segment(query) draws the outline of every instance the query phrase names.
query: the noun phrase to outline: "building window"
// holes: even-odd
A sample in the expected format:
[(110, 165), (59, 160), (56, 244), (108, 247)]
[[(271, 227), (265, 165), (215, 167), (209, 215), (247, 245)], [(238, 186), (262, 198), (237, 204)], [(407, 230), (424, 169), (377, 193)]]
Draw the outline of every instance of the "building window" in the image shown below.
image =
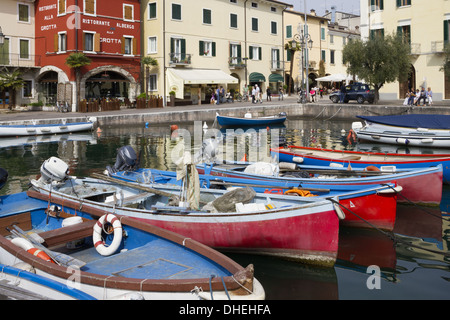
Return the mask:
[(172, 19), (175, 20), (181, 20), (181, 5), (177, 4), (172, 4)]
[(252, 31), (256, 31), (257, 33), (258, 29), (258, 18), (252, 18)]
[(156, 91), (158, 90), (157, 85), (157, 74), (150, 74), (149, 77), (148, 86), (148, 90), (151, 91)]
[(325, 50), (321, 50), (321, 58), (325, 63), (326, 61), (326, 51)]
[(230, 49), (230, 62), (232, 65), (236, 65), (242, 63), (241, 59), (241, 45), (239, 44), (235, 44), (231, 43), (230, 46), (229, 51)]
[(252, 8), (258, 8), (258, 3), (254, 2), (251, 3)]
[(277, 33), (277, 22), (273, 21), (271, 23), (271, 34), (276, 35)]
[(84, 13), (90, 15), (95, 15), (96, 13), (96, 0), (84, 0)]
[(411, 0), (397, 0), (397, 7), (408, 6), (412, 5), (411, 4)]
[(66, 32), (60, 32), (62, 33), (58, 33), (58, 52), (66, 52), (67, 48), (67, 36)]
[(20, 39), (19, 42), (19, 55), (20, 59), (30, 59), (30, 55), (29, 51), (30, 47), (30, 40), (26, 39)]
[(375, 39), (377, 37), (381, 37), (383, 40), (384, 36), (384, 29), (373, 29), (375, 30), (370, 30), (370, 39)]
[(32, 98), (33, 96), (33, 90), (32, 92), (33, 85), (33, 81), (29, 80), (25, 80), (24, 83), (22, 90), (22, 97), (25, 98)]
[(216, 56), (216, 43), (211, 41), (199, 41), (199, 55), (202, 56), (206, 56), (210, 57), (212, 56)]
[(384, 0), (371, 0), (371, 11), (376, 11), (385, 9), (384, 8)]
[(236, 5), (237, 1), (238, 0), (230, 0), (230, 3), (235, 3)]
[(30, 21), (30, 14), (29, 5), (25, 4), (20, 4), (19, 2), (18, 7), (18, 21), (20, 22), (24, 22), (29, 23)]
[(134, 19), (134, 7), (135, 6), (131, 5), (124, 4), (123, 7), (123, 19), (127, 21), (133, 21)]
[(133, 55), (133, 46), (134, 38), (130, 37), (123, 37), (123, 54), (128, 55)]
[(250, 46), (249, 49), (249, 58), (252, 60), (262, 60), (262, 48), (257, 46)]
[(271, 50), (272, 60), (272, 69), (277, 70), (281, 69), (280, 56), (280, 50), (278, 49), (273, 49)]
[(148, 19), (156, 19), (157, 17), (157, 6), (156, 2), (152, 3), (149, 3), (149, 14)]
[(203, 24), (206, 24), (211, 25), (212, 21), (211, 14), (211, 10), (209, 9), (203, 9)]
[(270, 8), (271, 12), (277, 12), (277, 9), (274, 7), (272, 7)]
[(334, 44), (334, 36), (332, 35), (330, 35), (329, 40), (330, 38), (330, 43), (333, 44)]
[(66, 13), (66, 0), (58, 0), (58, 15), (62, 15)]
[(325, 30), (326, 29), (322, 27), (321, 30), (321, 40), (326, 40), (326, 36), (324, 35), (326, 35)]
[(156, 36), (152, 36), (148, 38), (148, 53), (157, 53), (157, 40)]
[(330, 50), (330, 64), (335, 64), (335, 50)]
[(237, 16), (238, 18), (237, 14), (230, 14), (230, 27), (232, 28), (236, 28), (238, 27)]
[(83, 50), (86, 51), (90, 52), (94, 52), (94, 39), (95, 33), (93, 32), (84, 32), (83, 35)]
[(403, 42), (404, 43), (411, 44), (411, 26), (409, 25), (405, 25), (407, 26), (398, 26), (397, 29), (397, 35), (401, 37)]
[(287, 27), (286, 25), (286, 38), (292, 38), (292, 25), (288, 25)]
[(450, 20), (444, 20), (444, 44), (448, 44), (450, 41)]

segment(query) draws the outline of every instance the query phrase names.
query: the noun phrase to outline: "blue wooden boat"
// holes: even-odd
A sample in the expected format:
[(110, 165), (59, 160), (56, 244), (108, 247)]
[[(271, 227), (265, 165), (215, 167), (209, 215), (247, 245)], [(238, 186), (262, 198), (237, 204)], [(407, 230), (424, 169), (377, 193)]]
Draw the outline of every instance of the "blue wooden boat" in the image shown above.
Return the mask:
[(6, 266), (19, 267), (25, 265), (39, 276), (52, 279), (66, 285), (70, 285), (97, 299), (251, 299), (264, 299), (264, 290), (257, 280), (253, 278), (253, 265), (244, 268), (229, 258), (206, 246), (184, 236), (127, 217), (123, 217), (85, 206), (81, 209), (80, 204), (66, 199), (56, 199), (29, 189), (29, 191), (0, 197), (0, 263)]
[(443, 172), (443, 183), (450, 184), (450, 154), (407, 154), (389, 153), (367, 152), (357, 151), (337, 150), (297, 146), (286, 146), (286, 147), (271, 148), (271, 154), (281, 162), (292, 162), (306, 165), (323, 166), (330, 166), (330, 164), (339, 164), (345, 167), (364, 169), (369, 166), (375, 166), (379, 168), (389, 166), (399, 169), (424, 168), (435, 167), (442, 164)]
[(4, 124), (0, 125), (0, 137), (23, 136), (45, 135), (54, 134), (58, 134), (78, 132), (93, 130), (92, 129), (96, 121), (96, 117), (92, 117), (87, 120), (89, 121), (81, 122), (68, 122), (64, 119), (57, 123), (38, 123), (35, 121), (31, 121), (30, 123), (10, 124)]
[(22, 263), (18, 265), (19, 268), (0, 264), (2, 283), (0, 286), (0, 292), (9, 299), (18, 300), (91, 300), (97, 300), (92, 296), (72, 287), (67, 286), (67, 285), (49, 278), (30, 272), (34, 270), (31, 265), (26, 265)]
[(221, 116), (216, 112), (216, 117), (217, 121), (221, 126), (226, 127), (245, 127), (266, 126), (283, 124), (287, 119), (286, 113), (282, 112), (277, 115), (261, 117), (257, 117), (253, 118), (249, 112), (243, 117), (239, 117)]

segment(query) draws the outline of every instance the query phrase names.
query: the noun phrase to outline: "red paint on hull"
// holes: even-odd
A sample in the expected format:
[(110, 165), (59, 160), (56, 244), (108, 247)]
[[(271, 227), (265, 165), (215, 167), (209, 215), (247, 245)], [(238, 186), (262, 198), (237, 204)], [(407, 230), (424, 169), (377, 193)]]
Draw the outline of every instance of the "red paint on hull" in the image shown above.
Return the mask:
[(336, 259), (338, 246), (339, 221), (334, 210), (320, 213), (271, 220), (249, 221), (242, 222), (238, 221), (227, 223), (221, 222), (197, 223), (165, 221), (149, 218), (140, 220), (183, 235), (196, 240), (208, 246), (252, 253), (274, 255), (315, 264), (332, 265)]

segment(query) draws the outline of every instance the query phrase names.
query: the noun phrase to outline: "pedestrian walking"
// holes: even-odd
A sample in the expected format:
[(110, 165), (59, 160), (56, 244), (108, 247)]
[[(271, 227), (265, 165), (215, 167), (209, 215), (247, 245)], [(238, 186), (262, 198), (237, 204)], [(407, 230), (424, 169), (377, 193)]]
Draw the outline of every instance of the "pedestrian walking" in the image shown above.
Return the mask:
[(271, 90), (269, 86), (266, 91), (267, 93), (267, 101), (271, 101)]
[(283, 92), (283, 88), (282, 85), (280, 85), (278, 90), (279, 96), (279, 100), (284, 100)]
[(252, 103), (257, 103), (255, 102), (256, 96), (256, 88), (257, 87), (253, 86), (252, 91)]

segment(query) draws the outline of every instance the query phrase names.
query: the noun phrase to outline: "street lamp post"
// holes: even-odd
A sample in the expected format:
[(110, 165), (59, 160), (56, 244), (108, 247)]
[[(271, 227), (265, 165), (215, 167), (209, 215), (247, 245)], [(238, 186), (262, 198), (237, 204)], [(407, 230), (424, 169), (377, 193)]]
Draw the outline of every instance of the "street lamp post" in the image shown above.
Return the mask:
[[(309, 33), (302, 29), (299, 34), (294, 35), (295, 40), (299, 41), (302, 52), (302, 75), (301, 90), (305, 89), (305, 94), (300, 97), (302, 98), (298, 101), (306, 104), (307, 100), (306, 98), (309, 90), (308, 74), (309, 64), (308, 51), (308, 47), (312, 50), (313, 41)], [(306, 86), (305, 83), (305, 78), (306, 80)], [(304, 76), (306, 72), (306, 77)]]

